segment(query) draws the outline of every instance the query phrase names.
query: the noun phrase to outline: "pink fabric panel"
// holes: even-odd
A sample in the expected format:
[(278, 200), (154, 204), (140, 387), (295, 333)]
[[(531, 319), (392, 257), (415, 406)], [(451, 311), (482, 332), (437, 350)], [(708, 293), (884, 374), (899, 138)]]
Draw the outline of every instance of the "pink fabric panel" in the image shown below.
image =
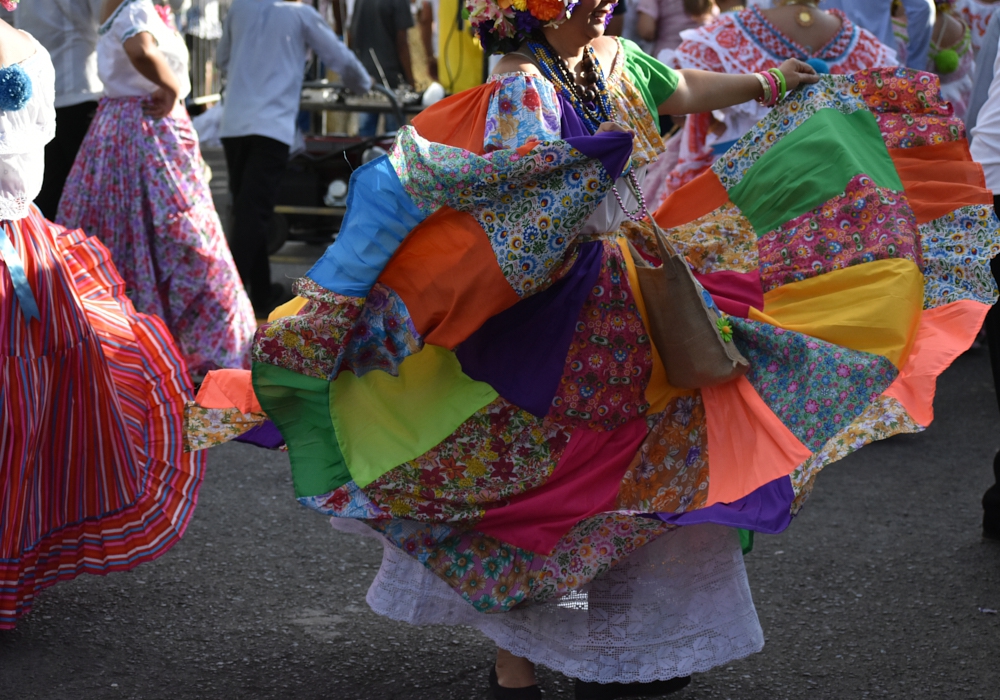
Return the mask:
[(925, 427), (933, 421), (933, 403), (937, 378), (956, 358), (970, 347), (980, 329), (990, 306), (971, 300), (961, 300), (923, 312), (912, 349), (899, 375), (884, 394), (897, 399), (906, 409), (915, 422)]
[(760, 310), (764, 309), (764, 300), (759, 269), (746, 273), (731, 271), (720, 271), (702, 274), (695, 273), (696, 279), (709, 291), (720, 310), (733, 316), (748, 318), (750, 306)]
[(580, 521), (598, 513), (614, 511), (621, 482), (648, 431), (645, 419), (638, 419), (613, 431), (597, 432), (578, 427), (547, 483), (538, 488), (511, 498), (507, 505), (487, 511), (475, 529), (521, 548), (541, 554), (549, 554), (563, 536)]

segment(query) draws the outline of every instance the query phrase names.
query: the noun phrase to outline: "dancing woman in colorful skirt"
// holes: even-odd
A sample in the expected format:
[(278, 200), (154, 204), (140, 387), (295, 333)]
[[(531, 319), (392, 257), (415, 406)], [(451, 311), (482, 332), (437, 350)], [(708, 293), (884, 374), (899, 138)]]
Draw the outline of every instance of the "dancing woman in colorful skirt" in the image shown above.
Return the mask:
[(106, 91), (65, 185), (56, 221), (70, 228), (80, 227), (107, 244), (138, 311), (163, 317), (179, 344), (191, 372), (200, 373), (218, 367), (248, 367), (249, 349), (256, 326), (252, 308), (232, 259), (210, 192), (196, 134), (181, 101), (190, 90), (187, 49), (180, 34), (165, 22), (151, 0), (108, 0), (97, 46), (98, 70)]
[(194, 509), (204, 467), (204, 455), (183, 451), (184, 404), (194, 396), (185, 363), (165, 324), (158, 318), (136, 312), (104, 244), (80, 230), (67, 230), (46, 220), (31, 202), (41, 189), (45, 146), (55, 133), (54, 72), (47, 51), (31, 37), (0, 22), (0, 165), (0, 629), (8, 629), (29, 610), (39, 590), (83, 573), (103, 574), (129, 570), (168, 551), (183, 532)]
[[(443, 100), (401, 129), (391, 153), (355, 171), (341, 235), (254, 339), (253, 370), (210, 373), (188, 415), (189, 440), (205, 447), (251, 427), (261, 442), (286, 443), (299, 502), (329, 516), (337, 529), (376, 537), (384, 546), (383, 563), (366, 597), (375, 612), (414, 624), (463, 624), (480, 629), (500, 648), (489, 678), (494, 698), (539, 698), (533, 664), (543, 664), (577, 680), (578, 699), (660, 695), (684, 686), (690, 676), (761, 650), (763, 639), (742, 560), (752, 532), (781, 533), (801, 508), (820, 469), (872, 441), (929, 425), (935, 377), (970, 344), (997, 292), (987, 262), (999, 250), (992, 199), (933, 76), (894, 68), (821, 78), (797, 59), (760, 73), (735, 75), (667, 68), (627, 41), (602, 36), (613, 4), (605, 0), (473, 1), (469, 18), (487, 50), (507, 52), (486, 84)], [(656, 115), (710, 111), (754, 98), (773, 108), (713, 168), (674, 194), (654, 216), (683, 258), (665, 253), (644, 210), (644, 172), (662, 150)], [(672, 361), (694, 337), (656, 323), (684, 297), (663, 295), (645, 281), (667, 260), (700, 283), (720, 340), (734, 343), (748, 363), (746, 374), (721, 383), (696, 383)], [(914, 128), (934, 143), (909, 137)]]

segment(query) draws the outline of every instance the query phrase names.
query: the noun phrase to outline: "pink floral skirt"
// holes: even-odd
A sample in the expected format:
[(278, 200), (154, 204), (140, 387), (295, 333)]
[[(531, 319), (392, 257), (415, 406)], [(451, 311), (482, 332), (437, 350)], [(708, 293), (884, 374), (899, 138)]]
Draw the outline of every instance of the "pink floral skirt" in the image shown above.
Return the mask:
[(110, 250), (116, 266), (126, 281), (128, 293), (137, 311), (162, 317), (175, 337), (191, 373), (216, 368), (249, 368), (249, 349), (256, 326), (252, 306), (240, 280), (211, 197), (196, 133), (185, 110), (180, 105), (167, 118), (155, 119), (143, 114), (144, 97), (103, 98), (65, 185), (56, 221), (69, 228), (80, 228), (100, 239)]

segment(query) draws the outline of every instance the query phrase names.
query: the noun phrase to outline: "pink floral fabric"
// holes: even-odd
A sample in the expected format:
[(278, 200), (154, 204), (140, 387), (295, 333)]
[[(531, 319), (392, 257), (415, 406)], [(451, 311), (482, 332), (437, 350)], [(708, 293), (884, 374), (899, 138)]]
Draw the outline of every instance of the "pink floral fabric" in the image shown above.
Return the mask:
[(476, 413), (440, 444), (425, 454), (392, 470), (361, 490), (394, 517), (435, 522), (475, 522), (484, 516), (485, 509), (521, 493), (541, 486), (552, 472), (569, 442), (571, 431), (551, 421), (540, 419), (499, 398)]
[(143, 114), (144, 97), (103, 99), (66, 182), (57, 217), (58, 223), (97, 236), (110, 250), (116, 266), (125, 280), (129, 295), (137, 311), (162, 317), (176, 339), (190, 371), (200, 372), (215, 368), (249, 368), (251, 343), (256, 326), (253, 311), (236, 269), (212, 201), (195, 132), (185, 110), (179, 105), (170, 116), (157, 120)]
[(652, 369), (651, 345), (628, 280), (626, 267), (621, 250), (615, 241), (602, 240), (603, 258), (601, 270), (593, 290), (581, 309), (560, 382), (549, 417), (557, 421), (585, 424), (593, 430), (612, 430), (642, 416), (648, 407), (645, 398), (645, 391)]
[(485, 613), (505, 612), (526, 601), (538, 602), (561, 596), (586, 584), (638, 549), (673, 528), (662, 521), (617, 513), (605, 513), (583, 520), (561, 539), (551, 554), (543, 556), (513, 546), (480, 532), (460, 530), (447, 525), (418, 523), (401, 519), (367, 521), (370, 526), (380, 532), (403, 551), (419, 560), (478, 610)]
[(329, 291), (307, 278), (301, 278), (295, 283), (294, 292), (308, 301), (296, 316), (281, 318), (263, 325), (258, 331), (253, 354), (254, 360), (285, 368), (305, 375), (322, 379), (331, 379), (336, 377), (354, 324), (360, 316), (365, 299), (343, 296)]
[(904, 195), (877, 186), (868, 176), (858, 175), (849, 182), (843, 194), (830, 200), (819, 207), (790, 221), (777, 230), (763, 236), (757, 241), (762, 286), (765, 293), (780, 286), (851, 266), (882, 259), (905, 258), (921, 264), (916, 218)]

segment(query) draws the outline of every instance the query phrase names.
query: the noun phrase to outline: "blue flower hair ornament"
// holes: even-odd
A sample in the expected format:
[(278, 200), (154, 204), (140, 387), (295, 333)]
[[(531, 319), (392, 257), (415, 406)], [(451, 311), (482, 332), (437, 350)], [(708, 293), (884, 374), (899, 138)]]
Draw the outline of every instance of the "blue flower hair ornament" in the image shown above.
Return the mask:
[(20, 65), (15, 64), (0, 69), (0, 110), (7, 111), (17, 111), (24, 107), (30, 99), (33, 91), (31, 79)]

